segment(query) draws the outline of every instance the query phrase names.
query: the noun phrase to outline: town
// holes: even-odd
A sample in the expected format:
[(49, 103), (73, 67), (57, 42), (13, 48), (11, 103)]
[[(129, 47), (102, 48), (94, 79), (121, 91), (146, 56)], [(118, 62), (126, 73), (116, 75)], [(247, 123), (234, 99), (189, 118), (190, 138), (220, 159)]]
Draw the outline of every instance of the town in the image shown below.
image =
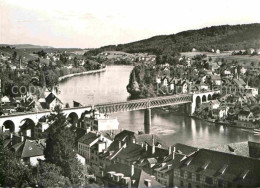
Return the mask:
[(195, 2), (187, 1), (131, 1), (87, 2), (79, 0), (59, 2), (47, 0), (43, 2), (14, 0), (0, 2), (0, 149), (0, 187), (99, 187), (158, 188), (162, 187), (185, 188), (260, 188), (260, 43), (259, 2), (252, 0), (246, 3), (221, 1), (212, 4), (199, 0)]
[[(93, 106), (78, 116), (72, 113), (67, 116), (61, 111), (71, 108), (68, 104), (64, 104), (59, 98), (56, 90), (49, 91), (46, 86), (43, 91), (43, 97), (29, 91), (22, 95), (10, 96), (2, 96), (1, 103), (2, 117), (29, 112), (33, 113), (50, 110), (50, 114), (41, 117), (36, 123), (28, 118), (23, 120), (18, 129), (11, 118), (3, 123), (2, 130), (2, 140), (4, 151), (11, 152), (20, 163), (34, 170), (38, 166), (42, 168), (52, 168), (41, 162), (48, 159), (46, 152), (52, 146), (48, 145), (50, 141), (50, 135), (56, 124), (62, 127), (61, 121), (65, 122), (66, 127), (74, 136), (70, 138), (70, 146), (77, 159), (86, 169), (81, 176), (81, 185), (87, 182), (101, 186), (110, 187), (118, 186), (147, 187), (197, 187), (216, 186), (220, 187), (247, 186), (253, 187), (259, 183), (259, 177), (254, 177), (259, 174), (260, 143), (252, 141), (233, 143), (206, 148), (201, 148), (179, 143), (168, 146), (161, 138), (154, 134), (145, 134), (141, 131), (136, 132), (120, 129), (119, 120), (99, 111)], [(259, 75), (260, 67), (243, 64), (232, 61), (230, 64), (225, 58), (219, 58), (215, 53), (201, 54), (192, 49), (193, 53), (183, 53), (174, 66), (178, 68), (178, 74), (170, 63), (159, 63), (152, 58), (138, 63), (132, 72), (131, 77), (139, 67), (155, 70), (154, 77), (154, 90), (159, 88), (158, 96), (204, 93), (221, 90), (221, 94), (217, 92), (201, 98), (196, 98), (196, 109), (190, 116), (226, 126), (233, 126), (255, 134), (259, 135), (260, 117), (258, 88), (254, 86), (251, 75)], [(25, 69), (34, 70), (27, 65), (22, 68), (21, 61), (2, 58), (2, 64), (12, 66), (20, 62), (20, 68), (12, 69), (23, 75), (30, 74), (21, 70)], [(78, 102), (74, 101), (73, 108), (84, 107)], [(58, 186), (67, 186), (66, 181), (60, 181)], [(48, 182), (37, 182), (42, 186), (48, 186)], [(139, 76), (134, 74), (135, 78), (131, 81), (137, 82)], [(72, 70), (76, 68), (76, 64), (70, 64)], [(31, 186), (36, 182), (26, 182)], [(187, 56), (196, 53), (193, 57)], [(2, 70), (9, 69), (3, 66)], [(168, 112), (173, 112), (170, 107)], [(177, 105), (178, 109), (183, 105)], [(242, 168), (238, 170), (238, 165)], [(35, 77), (36, 81), (40, 79)], [(224, 85), (228, 87), (220, 87)]]

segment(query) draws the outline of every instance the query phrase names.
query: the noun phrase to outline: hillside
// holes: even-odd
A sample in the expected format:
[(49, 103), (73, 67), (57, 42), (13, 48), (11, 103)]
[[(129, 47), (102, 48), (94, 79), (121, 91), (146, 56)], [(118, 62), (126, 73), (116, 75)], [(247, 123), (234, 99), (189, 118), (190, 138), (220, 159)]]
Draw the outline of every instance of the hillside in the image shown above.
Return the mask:
[(44, 49), (48, 48), (52, 48), (54, 47), (46, 46), (35, 45), (29, 44), (0, 44), (0, 48), (2, 46), (9, 46), (13, 48), (13, 47), (17, 49), (23, 49), (32, 48), (30, 49), (35, 48), (39, 48)]
[(191, 51), (192, 48), (195, 48), (200, 51), (208, 51), (212, 49), (220, 49), (221, 51), (234, 50), (244, 49), (249, 48), (260, 48), (260, 26), (259, 22), (254, 24), (236, 25), (227, 25), (207, 27), (202, 29), (196, 30), (190, 30), (181, 32), (176, 34), (156, 36), (151, 38), (131, 43), (125, 44), (105, 46), (97, 49), (88, 51), (85, 55), (95, 55), (103, 51), (122, 51), (130, 53), (142, 52), (146, 52), (154, 54), (160, 54), (176, 52), (186, 52)]

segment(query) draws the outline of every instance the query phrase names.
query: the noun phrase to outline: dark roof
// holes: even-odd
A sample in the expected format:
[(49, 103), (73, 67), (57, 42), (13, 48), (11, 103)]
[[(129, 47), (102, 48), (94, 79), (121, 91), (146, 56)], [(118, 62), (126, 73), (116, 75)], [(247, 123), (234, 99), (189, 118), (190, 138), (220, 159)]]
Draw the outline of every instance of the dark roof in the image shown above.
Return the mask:
[(243, 79), (233, 79), (234, 83), (238, 85), (239, 86), (245, 86), (246, 84)]
[(130, 135), (130, 137), (135, 135), (135, 133), (131, 131), (125, 130), (124, 130), (115, 136), (115, 140), (121, 140), (122, 141), (125, 137), (129, 137)]
[(78, 138), (78, 142), (88, 145), (92, 143), (97, 139), (100, 137), (100, 136), (95, 133), (91, 132), (88, 133), (84, 135), (79, 139)]
[[(164, 187), (153, 178), (148, 174), (142, 170), (138, 169), (139, 168), (134, 168), (134, 173), (132, 177), (131, 174), (131, 166), (125, 165), (126, 164), (117, 163), (119, 164), (115, 164), (108, 166), (105, 170), (105, 179), (109, 181), (109, 182), (113, 182), (118, 185), (123, 185), (123, 183), (122, 181), (118, 182), (116, 182), (108, 178), (108, 172), (113, 172), (120, 173), (124, 175), (124, 177), (128, 177), (131, 178), (131, 186), (134, 187), (147, 187), (146, 183), (145, 185), (145, 181), (146, 179), (150, 180), (151, 184), (151, 187)], [(134, 182), (132, 181), (135, 180)]]
[(51, 104), (56, 98), (61, 104), (62, 102), (52, 93), (51, 93), (46, 97), (45, 101), (46, 99), (46, 103)]
[(153, 138), (154, 139), (154, 143), (156, 147), (157, 146), (160, 144), (162, 148), (168, 149), (166, 148), (168, 148), (166, 144), (161, 138), (156, 135), (150, 134), (142, 134), (140, 135), (136, 135), (135, 137), (137, 145), (138, 144), (146, 143), (151, 146), (152, 146), (153, 142)]
[(77, 127), (75, 131), (76, 139), (75, 137), (76, 142), (82, 137), (86, 134), (87, 131), (85, 129), (79, 128)]
[(239, 115), (243, 115), (248, 116), (250, 113), (250, 111), (241, 110), (239, 113)]
[(242, 156), (246, 156), (249, 157), (249, 146), (247, 141), (245, 142), (231, 143), (223, 145), (221, 145), (209, 148), (211, 150), (222, 152), (229, 153)]
[(45, 139), (37, 140), (30, 140), (26, 139), (26, 141), (25, 141), (21, 155), (21, 158), (32, 157), (39, 156), (43, 155), (44, 147), (45, 143)]
[(12, 140), (9, 135), (3, 142), (3, 146), (9, 148), (16, 144), (21, 142), (21, 137), (16, 135), (13, 135)]
[(260, 186), (260, 160), (246, 157), (239, 156), (227, 153), (219, 152), (206, 149), (201, 149), (183, 161), (179, 168), (189, 171), (189, 172), (198, 173), (202, 175), (218, 178), (235, 184), (242, 185), (249, 187), (255, 187)]
[(165, 158), (162, 162), (158, 164), (153, 167), (155, 171), (166, 172), (170, 171), (175, 168), (179, 166), (180, 165), (182, 160), (186, 158), (186, 156), (185, 155), (174, 152), (172, 153)]
[(189, 155), (193, 153), (199, 149), (195, 147), (194, 147), (179, 143), (174, 144), (176, 145), (171, 146), (173, 152), (173, 148), (175, 147), (176, 154), (177, 153), (183, 154), (185, 155)]

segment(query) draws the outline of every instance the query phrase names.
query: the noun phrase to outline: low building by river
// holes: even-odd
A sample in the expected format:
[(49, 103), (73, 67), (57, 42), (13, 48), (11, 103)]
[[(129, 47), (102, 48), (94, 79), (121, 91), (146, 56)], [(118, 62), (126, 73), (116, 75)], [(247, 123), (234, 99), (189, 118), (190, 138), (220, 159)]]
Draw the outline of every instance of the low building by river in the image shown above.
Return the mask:
[(100, 131), (114, 130), (118, 130), (119, 126), (119, 123), (117, 118), (111, 118), (106, 114), (99, 113), (97, 110), (94, 110), (90, 113), (85, 115), (83, 122), (83, 127), (86, 128), (90, 128), (91, 130)]

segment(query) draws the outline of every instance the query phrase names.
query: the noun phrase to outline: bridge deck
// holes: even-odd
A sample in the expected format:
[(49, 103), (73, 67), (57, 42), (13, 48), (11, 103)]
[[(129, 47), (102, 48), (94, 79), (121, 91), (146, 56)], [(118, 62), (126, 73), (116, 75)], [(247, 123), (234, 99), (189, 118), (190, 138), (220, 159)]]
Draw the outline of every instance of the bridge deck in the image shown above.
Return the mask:
[[(99, 110), (102, 113), (112, 113), (128, 111), (140, 110), (149, 108), (153, 108), (166, 106), (180, 104), (192, 102), (192, 94), (182, 94), (178, 95), (174, 95), (170, 96), (158, 97), (142, 99), (128, 101), (122, 102), (111, 103), (107, 103), (95, 105), (95, 108)], [(50, 110), (45, 110), (45, 111), (16, 113), (7, 115), (0, 116), (0, 119), (3, 118), (9, 117), (22, 116), (38, 114), (42, 114), (46, 113), (47, 114), (51, 112)], [(64, 112), (69, 111), (91, 108), (91, 106), (83, 106), (81, 107), (76, 107), (63, 109)]]

